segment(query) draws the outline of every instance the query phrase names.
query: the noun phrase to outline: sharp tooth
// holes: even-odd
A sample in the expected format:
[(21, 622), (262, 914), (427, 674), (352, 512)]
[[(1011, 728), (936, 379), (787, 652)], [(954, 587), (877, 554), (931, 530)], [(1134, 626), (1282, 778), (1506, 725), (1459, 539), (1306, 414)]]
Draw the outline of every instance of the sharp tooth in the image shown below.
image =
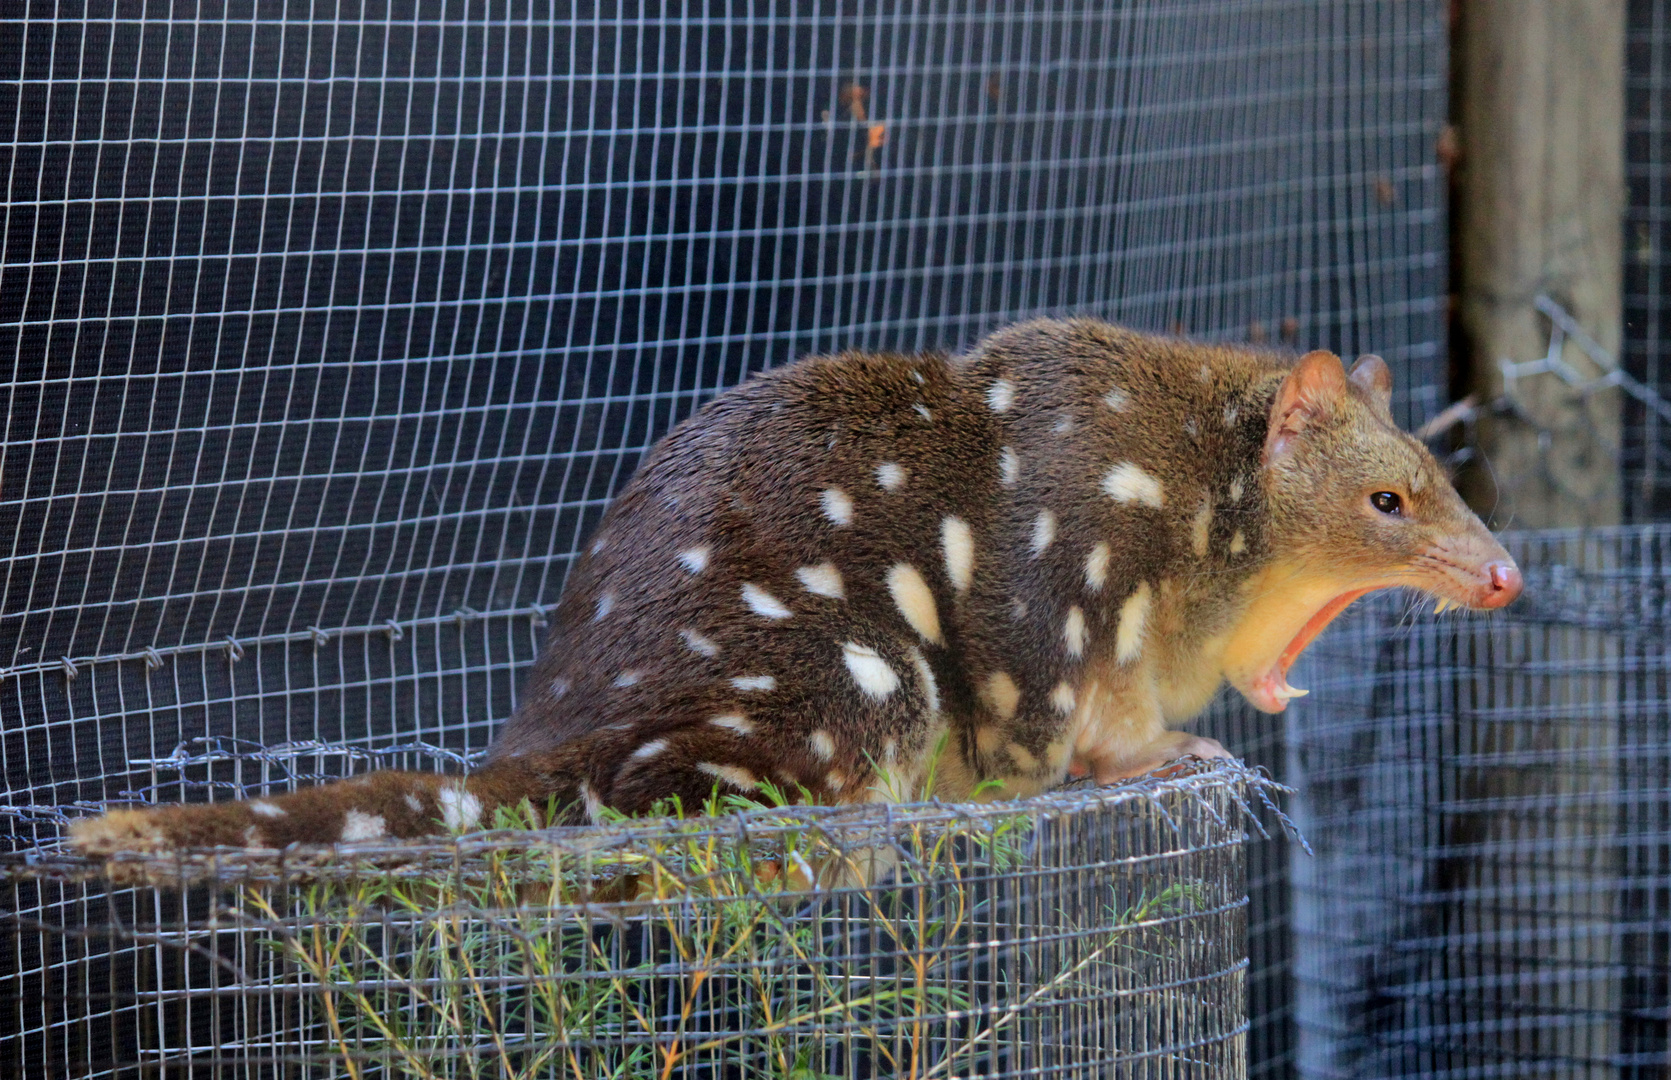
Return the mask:
[(1450, 606), (1450, 600), (1441, 598), (1436, 603), (1434, 609), (1434, 614), (1437, 615), (1444, 613)]
[(1294, 698), (1306, 696), (1310, 690), (1296, 688), (1290, 685), (1284, 680), (1284, 684), (1273, 691), (1274, 696), (1285, 702)]

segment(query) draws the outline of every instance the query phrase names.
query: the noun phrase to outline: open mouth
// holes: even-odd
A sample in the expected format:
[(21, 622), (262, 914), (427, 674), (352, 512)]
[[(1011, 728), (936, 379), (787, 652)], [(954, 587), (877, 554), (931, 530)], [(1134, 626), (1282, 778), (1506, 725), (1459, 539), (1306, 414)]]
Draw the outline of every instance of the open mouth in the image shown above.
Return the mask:
[(1311, 617), (1283, 650), (1275, 662), (1255, 679), (1244, 695), (1263, 712), (1276, 713), (1283, 711), (1291, 699), (1306, 695), (1309, 691), (1293, 687), (1287, 681), (1287, 672), (1303, 651), (1317, 635), (1355, 600), (1374, 589), (1370, 587), (1350, 591), (1337, 596), (1326, 604)]

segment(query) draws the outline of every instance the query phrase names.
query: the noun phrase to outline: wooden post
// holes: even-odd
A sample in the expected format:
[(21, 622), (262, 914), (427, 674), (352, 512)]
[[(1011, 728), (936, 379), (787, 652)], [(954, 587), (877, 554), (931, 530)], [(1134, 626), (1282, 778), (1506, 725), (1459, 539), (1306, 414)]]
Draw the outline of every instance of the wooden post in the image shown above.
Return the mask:
[[(1534, 297), (1545, 292), (1568, 310), (1599, 343), (1619, 356), (1622, 316), (1624, 0), (1454, 0), (1453, 113), (1455, 117), (1454, 258), (1462, 349), (1469, 388), (1490, 402), (1504, 391), (1498, 360), (1532, 361), (1548, 351), (1548, 321), (1533, 309)], [(1584, 399), (1552, 374), (1520, 380), (1514, 395), (1524, 418), (1499, 417), (1482, 421), (1479, 437), (1486, 461), (1463, 480), (1464, 494), (1499, 526), (1534, 528), (1618, 523), (1621, 516), (1621, 395), (1612, 389)], [(1583, 373), (1599, 371), (1571, 341), (1563, 358)]]
[[(1504, 984), (1521, 1023), (1475, 1035), (1485, 1060), (1539, 1060), (1547, 1075), (1575, 1079), (1614, 1075), (1607, 1062), (1618, 1049), (1616, 939), (1594, 930), (1615, 921), (1619, 861), (1615, 844), (1619, 713), (1616, 640), (1607, 633), (1549, 627), (1546, 642), (1516, 635), (1477, 644), (1477, 661), (1497, 674), (1464, 691), (1495, 707), (1514, 706), (1524, 714), (1513, 723), (1473, 724), (1459, 719), (1458, 750), (1479, 765), (1459, 770), (1460, 804), (1477, 800), (1481, 811), (1454, 819), (1447, 842), (1476, 847), (1480, 854), (1459, 860), (1451, 880), (1462, 896), (1481, 898), (1514, 884), (1526, 895), (1463, 905), (1458, 929), (1480, 941), (1471, 962)], [(1456, 144), (1454, 260), (1460, 336), (1470, 389), (1490, 402), (1505, 392), (1499, 360), (1531, 361), (1549, 350), (1549, 322), (1533, 306), (1538, 294), (1548, 294), (1616, 358), (1622, 331), (1624, 0), (1454, 0), (1453, 85)], [(1552, 373), (1517, 379), (1510, 396), (1517, 415), (1491, 417), (1479, 426), (1485, 464), (1464, 481), (1465, 494), (1497, 524), (1519, 529), (1616, 524), (1622, 517), (1621, 395), (1614, 389), (1584, 397)], [(1613, 548), (1580, 540), (1571, 544), (1577, 566), (1604, 571)], [(1560, 358), (1587, 377), (1601, 370), (1570, 340)], [(1529, 679), (1519, 673), (1540, 668), (1554, 674)]]

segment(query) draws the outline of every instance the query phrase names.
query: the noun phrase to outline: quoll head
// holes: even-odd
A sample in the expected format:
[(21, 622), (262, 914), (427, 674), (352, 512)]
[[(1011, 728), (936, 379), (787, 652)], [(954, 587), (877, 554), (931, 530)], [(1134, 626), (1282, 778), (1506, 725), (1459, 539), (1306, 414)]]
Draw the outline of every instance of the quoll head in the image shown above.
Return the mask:
[(1515, 562), (1456, 493), (1441, 465), (1421, 443), (1398, 428), (1390, 412), (1391, 375), (1380, 357), (1364, 356), (1347, 373), (1336, 355), (1318, 350), (1301, 358), (1281, 382), (1272, 402), (1262, 460), (1262, 481), (1270, 510), (1271, 551), (1280, 553), (1253, 602), (1253, 622), (1276, 644), (1241, 648), (1226, 671), (1227, 676), (1259, 708), (1276, 713), (1297, 693), (1286, 681), (1287, 670), (1309, 642), (1349, 604), (1369, 591), (1407, 586), (1437, 598), (1439, 606), (1486, 610), (1501, 608), (1520, 595), (1523, 579)]

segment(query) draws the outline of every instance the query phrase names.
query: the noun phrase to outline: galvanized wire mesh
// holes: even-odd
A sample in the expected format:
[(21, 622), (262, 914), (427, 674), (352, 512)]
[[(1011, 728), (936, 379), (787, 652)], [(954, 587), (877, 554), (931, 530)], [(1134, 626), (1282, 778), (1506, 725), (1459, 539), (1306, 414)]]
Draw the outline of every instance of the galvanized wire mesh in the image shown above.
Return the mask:
[(40, 854), (0, 878), (7, 910), (2, 980), (22, 1012), (0, 1037), (0, 1050), (63, 1079), (156, 1072), (179, 1077), (287, 1076), (702, 1077), (1236, 1077), (1245, 1075), (1245, 907), (1241, 830), (1269, 783), (1239, 767), (1221, 765), (1187, 777), (1054, 792), (1017, 804), (756, 810), (727, 817), (516, 833), (258, 858), (239, 852), (132, 860), (124, 867), (175, 886), (113, 891), (76, 858)]
[(1671, 1065), (1671, 528), (1642, 527), (1511, 536), (1508, 543), (1527, 575), (1523, 599), (1491, 617), (1433, 616), (1409, 609), (1396, 597), (1373, 598), (1302, 660), (1301, 680), (1314, 693), (1290, 711), (1289, 733), (1299, 821), (1318, 856), (1295, 861), (1294, 936), (1302, 1076), (1663, 1078)]
[[(999, 323), (1043, 312), (1084, 311), (1150, 328), (1384, 354), (1398, 375), (1400, 418), (1421, 419), (1442, 403), (1443, 185), (1433, 153), (1445, 115), (1443, 11), (1371, 0), (929, 5), (872, 12), (810, 3), (574, 6), (539, 0), (215, 0), (167, 5), (32, 3), (10, 30), (21, 78), (0, 85), (8, 195), (0, 261), (0, 349), (8, 356), (0, 444), (0, 750), (9, 847), (51, 840), (62, 816), (108, 800), (203, 797), (156, 763), (195, 738), (238, 751), (213, 765), (211, 796), (287, 777), (282, 765), (241, 750), (318, 742), (384, 752), (415, 743), (478, 753), (512, 704), (576, 545), (651, 440), (749, 371), (838, 346), (957, 347)], [(1281, 844), (1255, 853), (1256, 945), (1254, 1068), (1279, 1067), (1287, 1046)], [(1270, 722), (1228, 712), (1216, 732), (1239, 752), (1282, 770), (1281, 736)], [(302, 771), (341, 773), (340, 756)]]

